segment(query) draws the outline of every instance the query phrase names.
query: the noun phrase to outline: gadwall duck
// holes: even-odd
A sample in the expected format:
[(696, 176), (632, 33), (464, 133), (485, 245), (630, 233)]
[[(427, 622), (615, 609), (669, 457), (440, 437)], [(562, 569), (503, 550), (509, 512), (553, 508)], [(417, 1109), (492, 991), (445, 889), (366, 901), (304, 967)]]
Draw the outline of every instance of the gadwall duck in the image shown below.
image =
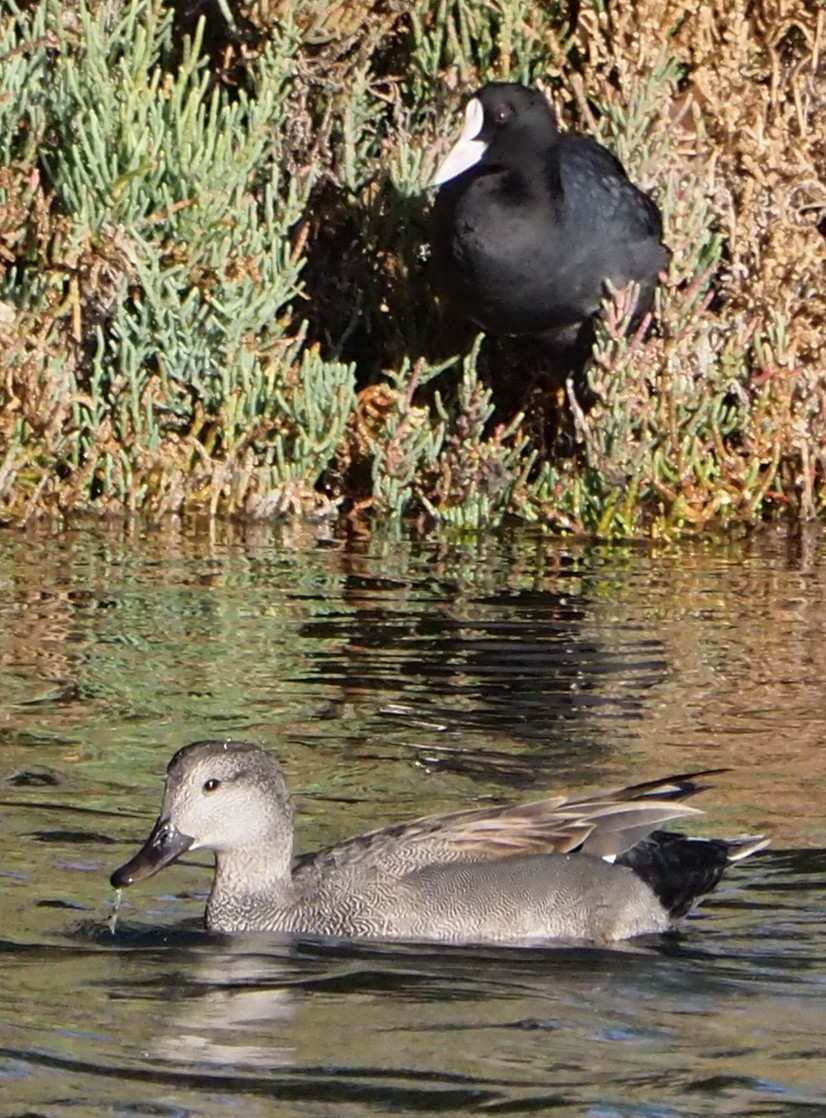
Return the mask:
[(703, 788), (698, 780), (719, 770), (680, 775), (621, 788), (513, 805), (484, 806), (387, 826), (293, 861), (294, 805), (278, 762), (261, 748), (239, 741), (202, 741), (181, 748), (169, 763), (160, 815), (142, 850), (111, 875), (117, 889), (149, 877), (188, 850), (215, 850), (215, 874), (206, 910), (206, 927), (219, 932), (282, 931), (363, 939), (472, 943), (521, 943), (559, 938), (607, 942), (668, 930), (698, 897), (714, 888), (727, 865), (767, 845), (761, 835), (725, 840), (696, 839), (655, 829), (664, 821), (701, 813), (681, 802)]
[(439, 188), (433, 207), (431, 238), (434, 285), (464, 317), (492, 334), (535, 337), (558, 347), (587, 347), (593, 337), (593, 321), (611, 288), (621, 289), (633, 281), (639, 286), (633, 326), (652, 308), (659, 273), (667, 268), (671, 254), (662, 241), (662, 219), (655, 203), (631, 182), (617, 158), (591, 137), (559, 131), (553, 108), (540, 91), (515, 83), (491, 82), (479, 89), (467, 103), (463, 132), (438, 169), (434, 181)]

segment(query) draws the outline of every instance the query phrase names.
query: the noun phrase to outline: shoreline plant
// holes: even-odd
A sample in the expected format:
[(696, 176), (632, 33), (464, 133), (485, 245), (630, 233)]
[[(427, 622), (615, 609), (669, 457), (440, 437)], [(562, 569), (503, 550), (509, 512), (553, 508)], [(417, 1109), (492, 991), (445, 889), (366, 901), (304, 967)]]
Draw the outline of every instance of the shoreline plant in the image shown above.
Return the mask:
[[(10, 0), (0, 25), (0, 522), (21, 525), (43, 516), (187, 514), (262, 519), (288, 515), (412, 522), (423, 531), (482, 531), (510, 518), (602, 538), (676, 537), (785, 515), (802, 520), (820, 516), (826, 503), (826, 132), (826, 9), (814, 0), (772, 0), (751, 9), (646, 0), (622, 10), (601, 4), (530, 6), (510, 0), (310, 2), (223, 0), (206, 14), (159, 0)], [(585, 388), (556, 384), (491, 340), (459, 335), (428, 292), (426, 252), (430, 177), (450, 141), (464, 95), (492, 77), (543, 84), (566, 126), (589, 131), (610, 147), (661, 206), (673, 259), (651, 328), (628, 337), (623, 296), (607, 305)]]

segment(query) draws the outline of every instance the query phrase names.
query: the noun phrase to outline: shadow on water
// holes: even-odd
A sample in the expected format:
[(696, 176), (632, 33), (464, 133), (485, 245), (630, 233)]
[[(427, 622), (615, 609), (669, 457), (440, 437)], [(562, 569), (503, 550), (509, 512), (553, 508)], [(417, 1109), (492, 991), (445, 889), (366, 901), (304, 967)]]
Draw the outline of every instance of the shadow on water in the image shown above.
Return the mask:
[[(655, 640), (630, 638), (621, 648), (607, 648), (585, 628), (590, 604), (580, 589), (568, 593), (533, 589), (484, 595), (462, 602), (449, 582), (429, 587), (432, 608), (424, 613), (384, 580), (349, 576), (342, 596), (346, 609), (304, 623), (300, 635), (320, 649), (313, 674), (321, 683), (338, 685), (368, 701), (373, 692), (384, 713), (412, 726), (419, 724), (456, 733), (478, 730), (533, 744), (543, 762), (584, 749), (581, 739), (573, 740), (566, 728), (580, 720), (584, 711), (602, 707), (605, 715), (622, 723), (642, 716), (645, 693), (663, 679), (667, 666), (662, 646)], [(431, 752), (432, 765), (450, 767), (461, 762), (448, 747)], [(402, 701), (388, 704), (385, 698), (390, 679)], [(587, 745), (590, 761), (599, 750), (593, 741)], [(330, 652), (331, 643), (342, 651)]]

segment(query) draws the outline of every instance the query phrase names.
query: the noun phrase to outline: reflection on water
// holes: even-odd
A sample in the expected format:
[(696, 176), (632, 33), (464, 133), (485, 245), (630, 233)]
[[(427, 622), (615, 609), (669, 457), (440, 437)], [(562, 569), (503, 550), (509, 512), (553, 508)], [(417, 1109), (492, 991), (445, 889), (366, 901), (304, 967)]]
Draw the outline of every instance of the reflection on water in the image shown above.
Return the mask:
[[(527, 533), (446, 549), (371, 540), (356, 545), (264, 532), (219, 538), (159, 534), (134, 537), (77, 531), (58, 537), (8, 534), (0, 561), (0, 909), (0, 1063), (5, 1113), (172, 1115), (273, 1114), (273, 1099), (295, 1114), (544, 1110), (600, 1116), (823, 1113), (826, 956), (821, 914), (826, 887), (824, 567), (819, 542), (797, 550), (778, 537), (660, 552), (553, 543)], [(130, 891), (114, 936), (107, 929), (107, 874), (134, 849), (157, 809), (161, 770), (184, 741), (227, 734), (261, 741), (276, 750), (301, 801), (300, 845), (308, 849), (385, 821), (456, 807), (484, 796), (535, 796), (548, 787), (631, 780), (694, 767), (735, 766), (703, 799), (710, 833), (770, 832), (772, 850), (736, 867), (679, 938), (648, 938), (609, 951), (559, 946), (542, 951), (384, 948), (259, 936), (237, 940), (206, 936), (199, 928), (210, 859), (199, 854)]]

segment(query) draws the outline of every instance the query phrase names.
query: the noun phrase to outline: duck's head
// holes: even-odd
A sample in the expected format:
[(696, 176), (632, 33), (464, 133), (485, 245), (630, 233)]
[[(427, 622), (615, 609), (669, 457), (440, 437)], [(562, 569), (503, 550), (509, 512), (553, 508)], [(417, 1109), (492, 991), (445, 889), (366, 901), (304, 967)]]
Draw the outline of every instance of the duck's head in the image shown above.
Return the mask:
[(459, 138), (437, 170), (433, 185), (441, 186), (483, 161), (501, 164), (520, 163), (555, 140), (558, 134), (556, 118), (552, 107), (540, 91), (517, 83), (490, 82), (475, 92), (466, 105), (464, 124)]
[(292, 853), (294, 805), (277, 761), (262, 749), (247, 742), (229, 741), (198, 741), (179, 750), (168, 765), (161, 809), (157, 821), (143, 847), (135, 856), (113, 873), (110, 880), (116, 889), (150, 877), (188, 850), (213, 849), (219, 854), (277, 846), (282, 850), (288, 864)]

